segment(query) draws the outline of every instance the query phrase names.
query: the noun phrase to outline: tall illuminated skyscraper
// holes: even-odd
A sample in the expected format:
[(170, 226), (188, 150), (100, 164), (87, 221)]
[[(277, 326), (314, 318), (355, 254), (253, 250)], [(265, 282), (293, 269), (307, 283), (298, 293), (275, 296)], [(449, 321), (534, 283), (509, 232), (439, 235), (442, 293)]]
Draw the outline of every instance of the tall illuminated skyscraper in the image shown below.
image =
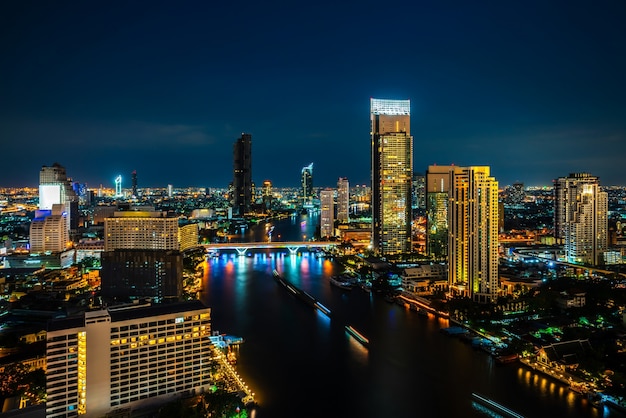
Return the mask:
[(343, 223), (349, 223), (349, 182), (347, 178), (339, 177), (337, 185), (337, 220)]
[(554, 194), (554, 215), (555, 237), (561, 239), (564, 243), (566, 261), (574, 263), (583, 263), (595, 265), (602, 264), (603, 254), (607, 249), (608, 243), (608, 213), (608, 200), (607, 193), (600, 190), (598, 177), (593, 176), (588, 173), (573, 173), (566, 177), (559, 178), (555, 181)]
[(132, 188), (132, 196), (134, 197), (138, 197), (137, 177), (137, 173), (135, 169), (131, 174)]
[(498, 184), (494, 177), (490, 177), (490, 168), (486, 166), (464, 167), (449, 166), (450, 183), (448, 214), (448, 262), (449, 286), (452, 294), (468, 297), (478, 302), (494, 302), (498, 297)]
[(331, 189), (321, 190), (320, 195), (321, 214), (320, 219), (320, 238), (328, 238), (334, 236), (334, 190)]
[(241, 137), (237, 139), (234, 145), (234, 151), (233, 155), (234, 161), (233, 192), (233, 212), (241, 216), (250, 211), (252, 200), (252, 152), (251, 143), (252, 141), (251, 134), (242, 133)]
[(412, 217), (411, 208), (412, 194), (411, 186), (413, 171), (413, 138), (410, 134), (410, 100), (389, 100), (372, 98), (370, 103), (372, 164), (372, 246), (374, 251), (380, 254), (406, 253), (411, 251), (411, 223)]
[(313, 163), (310, 163), (309, 165), (302, 168), (301, 175), (301, 190), (302, 194), (303, 204), (307, 202), (312, 199), (313, 195)]

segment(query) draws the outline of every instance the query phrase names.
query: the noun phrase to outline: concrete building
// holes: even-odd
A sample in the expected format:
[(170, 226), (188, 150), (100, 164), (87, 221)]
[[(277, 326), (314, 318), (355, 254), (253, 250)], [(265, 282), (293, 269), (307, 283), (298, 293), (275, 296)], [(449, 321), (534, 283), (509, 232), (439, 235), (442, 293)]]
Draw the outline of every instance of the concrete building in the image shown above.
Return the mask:
[(301, 173), (301, 190), (303, 205), (305, 205), (310, 202), (313, 198), (313, 163), (310, 163), (309, 165), (302, 168)]
[(452, 166), (442, 166), (430, 165), (425, 176), (426, 214), (427, 218), (426, 239), (426, 252), (431, 257), (442, 260), (446, 260), (448, 255), (448, 235), (449, 231), (448, 220), (448, 212), (451, 172)]
[(67, 219), (68, 215), (63, 204), (52, 204), (51, 210), (37, 210), (35, 216), (30, 226), (30, 234), (29, 239), (31, 252), (46, 252), (59, 253), (68, 249), (71, 246)]
[(52, 320), (47, 328), (46, 416), (51, 418), (58, 417), (99, 417), (120, 412), (130, 414), (137, 409), (162, 404), (186, 395), (197, 394), (207, 391), (212, 383), (211, 374), (212, 362), (209, 336), (211, 335), (210, 310), (197, 300), (183, 303), (151, 305), (131, 305), (86, 312), (78, 316)]
[(73, 188), (71, 179), (67, 177), (66, 169), (58, 163), (55, 163), (51, 166), (42, 166), (40, 173), (39, 190), (39, 209), (44, 210), (51, 210), (53, 205), (58, 204), (64, 205), (67, 216), (67, 230), (76, 230), (78, 227), (78, 197)]
[(411, 252), (412, 194), (413, 158), (413, 138), (410, 134), (410, 100), (389, 100), (372, 98), (370, 104), (372, 167), (372, 249), (382, 255)]
[(587, 173), (573, 173), (566, 177), (559, 178), (555, 181), (554, 192), (554, 216), (555, 238), (564, 244), (566, 262), (596, 265), (603, 263), (603, 255), (608, 247), (608, 200), (607, 193), (600, 190), (599, 179)]

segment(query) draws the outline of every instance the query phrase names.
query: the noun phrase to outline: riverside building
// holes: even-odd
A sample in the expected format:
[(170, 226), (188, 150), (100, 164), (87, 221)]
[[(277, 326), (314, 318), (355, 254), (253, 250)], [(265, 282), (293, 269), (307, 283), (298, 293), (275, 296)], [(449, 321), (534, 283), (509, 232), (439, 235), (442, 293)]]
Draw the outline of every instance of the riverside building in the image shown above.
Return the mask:
[(154, 305), (131, 305), (86, 312), (80, 316), (51, 320), (47, 332), (46, 417), (100, 417), (110, 413), (123, 412), (129, 414), (140, 408), (156, 406), (180, 397), (206, 392), (212, 383), (211, 374), (212, 360), (210, 354), (210, 310), (197, 300), (183, 303)]
[(389, 100), (372, 98), (370, 103), (372, 167), (372, 249), (382, 255), (411, 252), (412, 191), (413, 161), (413, 138), (410, 134), (410, 100)]

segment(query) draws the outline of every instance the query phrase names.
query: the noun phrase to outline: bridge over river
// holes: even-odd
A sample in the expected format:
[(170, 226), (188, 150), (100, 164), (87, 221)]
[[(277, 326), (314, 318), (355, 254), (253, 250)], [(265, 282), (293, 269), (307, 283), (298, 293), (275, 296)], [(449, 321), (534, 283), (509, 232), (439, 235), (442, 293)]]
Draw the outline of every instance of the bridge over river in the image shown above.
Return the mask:
[(220, 243), (202, 244), (201, 246), (209, 253), (221, 250), (236, 250), (239, 255), (245, 255), (248, 250), (257, 249), (288, 249), (291, 254), (295, 254), (302, 249), (312, 251), (319, 249), (324, 250), (328, 250), (338, 245), (336, 242), (299, 241), (288, 241), (284, 242), (278, 241), (274, 241), (270, 242), (256, 242), (234, 243)]

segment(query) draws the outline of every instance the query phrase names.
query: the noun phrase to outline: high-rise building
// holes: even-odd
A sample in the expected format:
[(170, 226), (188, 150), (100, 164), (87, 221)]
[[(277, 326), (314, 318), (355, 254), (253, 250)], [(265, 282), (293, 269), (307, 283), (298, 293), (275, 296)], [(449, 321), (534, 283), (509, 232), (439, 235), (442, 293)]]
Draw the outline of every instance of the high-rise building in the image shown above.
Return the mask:
[(173, 196), (173, 186), (172, 184), (168, 184), (167, 188), (168, 198), (172, 198)]
[(133, 299), (140, 298), (150, 298), (156, 302), (180, 298), (182, 294), (182, 252), (198, 244), (198, 229), (195, 223), (180, 225), (179, 217), (168, 217), (166, 212), (142, 211), (129, 210), (114, 212), (112, 217), (105, 218), (105, 250), (102, 254), (101, 286), (103, 296), (112, 298), (121, 297)]
[(427, 223), (426, 234), (426, 251), (429, 256), (438, 259), (443, 260), (447, 259), (448, 253), (448, 234), (449, 230), (448, 221), (448, 210), (451, 172), (454, 167), (448, 166), (439, 166), (433, 165), (428, 167), (425, 178), (426, 210)]
[(263, 182), (262, 191), (262, 202), (264, 210), (267, 211), (271, 209), (273, 196), (272, 195), (272, 184), (270, 180), (266, 180)]
[(207, 392), (212, 384), (211, 371), (215, 364), (212, 360), (210, 310), (197, 300), (189, 302), (153, 305), (139, 304), (86, 312), (78, 316), (52, 320), (48, 323), (46, 349), (47, 353), (46, 388), (47, 392), (46, 417), (100, 417), (121, 410), (127, 415), (141, 408), (154, 407), (192, 393)]
[(67, 223), (66, 227), (69, 231), (78, 229), (78, 197), (73, 188), (71, 179), (67, 177), (66, 169), (58, 163), (55, 163), (51, 166), (42, 166), (40, 173), (39, 190), (39, 209), (44, 210), (52, 210), (52, 205), (57, 204), (64, 205), (66, 214)]
[(330, 189), (325, 189), (320, 192), (320, 203), (321, 207), (320, 226), (320, 238), (329, 238), (334, 236), (334, 190)]
[(419, 209), (423, 210), (426, 206), (425, 178), (424, 174), (414, 174), (413, 181), (413, 186), (412, 207), (415, 209)]
[(120, 198), (124, 196), (122, 190), (122, 177), (123, 176), (119, 175), (115, 178), (114, 182), (115, 188), (115, 196), (116, 198)]
[(554, 190), (554, 219), (555, 237), (564, 243), (565, 256), (567, 261), (573, 263), (582, 263), (597, 265), (602, 263), (604, 253), (608, 246), (608, 200), (607, 193), (600, 191), (599, 178), (586, 173), (573, 173), (566, 177), (559, 178), (555, 181)]
[(350, 205), (349, 196), (349, 182), (347, 178), (339, 177), (337, 185), (337, 221), (344, 223), (349, 223), (349, 203)]
[(499, 286), (498, 277), (498, 184), (494, 177), (490, 176), (490, 168), (486, 166), (464, 167), (450, 166), (450, 185), (448, 215), (448, 263), (449, 285), (452, 294), (468, 297), (478, 302), (493, 302), (497, 299)]
[(309, 202), (313, 197), (313, 163), (310, 163), (309, 165), (302, 168), (301, 173), (301, 189), (303, 204)]
[(237, 139), (234, 145), (234, 151), (233, 155), (234, 161), (233, 192), (233, 210), (237, 215), (241, 216), (250, 211), (252, 200), (252, 143), (251, 134), (242, 133), (241, 137)]
[(37, 210), (35, 216), (30, 226), (30, 234), (29, 239), (31, 252), (48, 252), (57, 253), (65, 251), (68, 247), (70, 239), (67, 224), (67, 214), (65, 210), (65, 205), (59, 204), (53, 204), (51, 210)]
[(131, 174), (132, 188), (132, 196), (136, 198), (137, 196), (138, 198), (137, 176), (137, 173), (135, 169)]
[(190, 224), (179, 227), (179, 217), (167, 216), (167, 212), (130, 210), (128, 211), (117, 211), (104, 220), (105, 240), (105, 251), (111, 251), (117, 249), (144, 249), (167, 250), (178, 250), (183, 251), (193, 246), (197, 245), (198, 239), (197, 224)]
[(413, 171), (413, 138), (410, 134), (410, 100), (389, 100), (372, 98), (370, 114), (371, 120), (372, 180), (372, 249), (382, 255), (411, 252), (412, 191), (411, 187)]

